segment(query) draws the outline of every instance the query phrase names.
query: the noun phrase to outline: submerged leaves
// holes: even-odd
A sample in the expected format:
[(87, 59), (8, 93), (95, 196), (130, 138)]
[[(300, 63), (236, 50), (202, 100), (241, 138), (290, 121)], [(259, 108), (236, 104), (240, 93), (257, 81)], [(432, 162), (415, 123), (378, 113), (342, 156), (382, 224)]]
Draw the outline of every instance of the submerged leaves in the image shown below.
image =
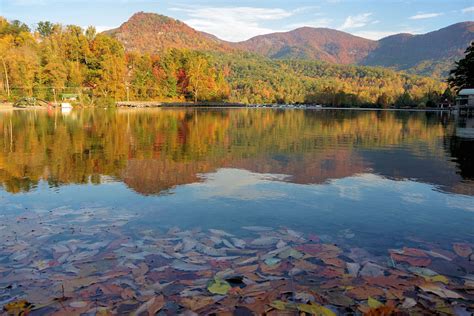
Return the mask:
[[(0, 299), (6, 302), (3, 308), (6, 313), (14, 314), (35, 311), (45, 314), (57, 312), (65, 314), (133, 314), (137, 315), (174, 314), (227, 314), (231, 313), (284, 314), (302, 313), (328, 316), (338, 314), (363, 312), (372, 315), (402, 311), (414, 314), (429, 314), (452, 311), (454, 306), (461, 312), (473, 308), (464, 302), (473, 298), (474, 270), (470, 268), (471, 244), (456, 242), (451, 250), (429, 249), (423, 244), (418, 248), (392, 249), (376, 256), (361, 248), (350, 247), (346, 241), (357, 239), (350, 230), (342, 230), (335, 239), (327, 236), (306, 235), (293, 229), (258, 226), (243, 227), (244, 235), (219, 229), (198, 230), (182, 230), (178, 227), (168, 228), (166, 233), (152, 230), (133, 233), (119, 226), (109, 231), (103, 229), (110, 226), (106, 220), (85, 226), (69, 235), (56, 228), (54, 220), (50, 219), (48, 228), (39, 235), (22, 236), (6, 241), (0, 252), (10, 265), (0, 267)], [(23, 297), (36, 304), (35, 308), (26, 301), (10, 301), (14, 297)], [(18, 225), (29, 225), (29, 219), (22, 219)], [(78, 212), (83, 221), (92, 217), (88, 212), (86, 217)], [(6, 226), (0, 234), (8, 234), (10, 227)], [(56, 241), (51, 244), (43, 242), (45, 238)], [(118, 218), (113, 223), (123, 222), (123, 218)], [(39, 250), (31, 257), (35, 247)]]

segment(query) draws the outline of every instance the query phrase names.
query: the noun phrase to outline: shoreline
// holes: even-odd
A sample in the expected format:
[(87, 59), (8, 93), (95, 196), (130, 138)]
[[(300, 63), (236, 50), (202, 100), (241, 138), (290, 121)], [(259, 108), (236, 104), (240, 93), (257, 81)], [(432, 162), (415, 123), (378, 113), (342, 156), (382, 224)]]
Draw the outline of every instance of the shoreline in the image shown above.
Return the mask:
[[(398, 109), (365, 108), (335, 107), (311, 108), (289, 108), (267, 107), (234, 106), (185, 106), (187, 107), (179, 106), (167, 106), (165, 107), (118, 107), (114, 108), (92, 107), (76, 107), (71, 110), (84, 109), (98, 109), (96, 110), (115, 109), (121, 111), (130, 110), (134, 111), (141, 110), (154, 110), (161, 109), (159, 110), (196, 109), (223, 109), (227, 110), (238, 109), (265, 110), (287, 111), (291, 110), (302, 111), (320, 111), (331, 110), (354, 111), (368, 111), (391, 112), (432, 112), (447, 113), (456, 112), (456, 110), (440, 109), (409, 109), (411, 108)], [(0, 112), (20, 111), (47, 110), (49, 109), (46, 107), (30, 107), (26, 108), (6, 107), (0, 105)], [(61, 108), (56, 108), (53, 110), (61, 110)]]

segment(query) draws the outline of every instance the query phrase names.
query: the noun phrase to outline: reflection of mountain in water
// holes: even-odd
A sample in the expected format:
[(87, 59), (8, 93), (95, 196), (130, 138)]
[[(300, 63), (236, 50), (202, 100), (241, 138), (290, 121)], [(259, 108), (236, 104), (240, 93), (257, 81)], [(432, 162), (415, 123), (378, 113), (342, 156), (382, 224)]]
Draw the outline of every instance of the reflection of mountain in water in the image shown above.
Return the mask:
[(340, 149), (331, 151), (320, 155), (305, 155), (287, 156), (285, 160), (277, 159), (265, 156), (252, 158), (242, 158), (234, 160), (228, 159), (221, 159), (212, 163), (208, 161), (178, 162), (170, 160), (129, 160), (127, 165), (122, 174), (123, 180), (127, 185), (142, 194), (157, 194), (179, 185), (201, 181), (200, 174), (213, 172), (221, 168), (235, 168), (248, 170), (252, 172), (266, 174), (279, 174), (290, 175), (283, 180), (295, 183), (304, 184), (322, 183), (330, 179), (347, 177), (367, 170), (364, 166), (364, 162), (352, 152)]
[(66, 117), (56, 113), (26, 112), (3, 113), (0, 117), (0, 139), (3, 149), (0, 153), (0, 181), (8, 192), (29, 191), (39, 180), (47, 180), (52, 187), (73, 183), (100, 183), (103, 175), (114, 177), (141, 194), (159, 194), (179, 185), (201, 181), (200, 174), (213, 172), (221, 168), (238, 168), (257, 173), (289, 175), (283, 180), (302, 184), (323, 183), (330, 179), (348, 177), (358, 173), (371, 172), (395, 179), (409, 178), (438, 185), (444, 189), (473, 195), (473, 184), (467, 180), (472, 179), (473, 143), (452, 137), (455, 129), (454, 122), (448, 118), (431, 113), (377, 112), (369, 111), (283, 111), (244, 109), (240, 110), (197, 110), (97, 111), (88, 110), (73, 112)]

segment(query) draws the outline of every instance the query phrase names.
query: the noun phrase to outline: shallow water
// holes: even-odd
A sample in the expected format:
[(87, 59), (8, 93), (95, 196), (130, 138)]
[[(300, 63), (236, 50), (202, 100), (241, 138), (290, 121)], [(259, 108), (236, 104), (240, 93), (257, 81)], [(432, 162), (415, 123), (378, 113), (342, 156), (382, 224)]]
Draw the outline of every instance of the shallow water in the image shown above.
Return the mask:
[[(390, 249), (412, 248), (440, 252), (451, 259), (440, 265), (458, 267), (458, 273), (451, 273), (450, 286), (467, 286), (474, 273), (472, 255), (453, 250), (453, 243), (473, 248), (474, 240), (474, 140), (456, 136), (472, 123), (444, 113), (319, 110), (224, 109), (156, 109), (152, 110), (84, 110), (67, 113), (40, 111), (19, 111), (0, 113), (0, 184), (0, 219), (0, 302), (5, 303), (23, 298), (47, 312), (64, 309), (51, 303), (51, 299), (65, 295), (60, 286), (66, 281), (87, 277), (98, 279), (105, 274), (137, 270), (144, 261), (150, 271), (170, 266), (168, 275), (153, 278), (148, 271), (142, 284), (135, 281), (135, 295), (111, 302), (104, 299), (104, 309), (122, 312), (137, 308), (150, 299), (149, 287), (155, 282), (184, 278), (173, 273), (174, 260), (205, 265), (211, 255), (198, 247), (197, 254), (180, 253), (182, 238), (191, 237), (220, 252), (219, 260), (233, 262), (231, 247), (217, 239), (236, 238), (244, 240), (254, 252), (245, 256), (259, 256), (277, 247), (272, 242), (252, 248), (252, 242), (259, 238), (281, 240), (310, 257), (304, 250), (308, 243), (335, 245), (345, 254), (339, 256), (344, 261), (363, 265), (369, 261), (388, 269), (408, 270), (407, 262), (394, 262)], [(93, 305), (81, 287), (72, 286), (65, 304), (68, 310), (93, 313)], [(186, 309), (197, 310), (180, 301), (184, 288), (176, 293), (164, 292), (165, 306), (161, 312), (171, 314)], [(474, 295), (464, 289), (463, 298), (454, 300), (456, 308), (465, 308)], [(448, 269), (435, 264), (438, 258), (430, 258), (430, 264), (421, 264), (444, 276)], [(343, 308), (364, 311), (365, 299), (353, 296), (354, 302)], [(326, 299), (317, 302), (340, 314), (342, 307)], [(148, 261), (157, 253), (180, 254), (172, 258), (162, 257), (153, 264)], [(209, 267), (208, 279), (224, 270), (227, 265)], [(365, 251), (365, 258), (359, 262), (349, 255), (356, 249)], [(288, 269), (281, 266), (278, 274), (284, 279), (295, 265), (292, 261)], [(240, 302), (234, 306), (246, 306), (255, 312), (272, 306), (260, 307)], [(110, 260), (110, 252), (114, 254), (115, 263), (89, 267), (94, 263)], [(123, 290), (133, 286), (122, 280), (115, 283)], [(116, 280), (108, 279), (83, 285), (87, 287)], [(220, 310), (210, 304), (197, 312)], [(212, 229), (222, 230), (234, 237), (214, 233)], [(204, 287), (197, 297), (211, 295)], [(390, 299), (380, 294), (379, 300), (385, 303)], [(70, 304), (78, 296), (84, 303)], [(39, 295), (36, 289), (50, 289)], [(188, 279), (201, 279), (204, 275), (197, 275)], [(276, 294), (272, 299), (284, 299)]]

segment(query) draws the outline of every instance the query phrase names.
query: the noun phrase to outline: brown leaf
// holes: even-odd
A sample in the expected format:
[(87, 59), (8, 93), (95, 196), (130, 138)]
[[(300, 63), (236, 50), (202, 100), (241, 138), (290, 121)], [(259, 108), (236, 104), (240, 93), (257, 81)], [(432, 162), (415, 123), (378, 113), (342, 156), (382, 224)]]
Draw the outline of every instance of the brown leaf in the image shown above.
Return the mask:
[(348, 290), (347, 294), (351, 297), (360, 300), (364, 300), (368, 299), (369, 295), (371, 297), (378, 297), (384, 295), (384, 291), (378, 288), (365, 285)]
[(251, 265), (239, 267), (235, 269), (235, 272), (239, 274), (245, 274), (249, 273), (254, 272), (256, 271), (259, 265), (257, 264), (253, 265)]
[(158, 311), (162, 309), (165, 303), (164, 299), (165, 298), (161, 295), (152, 298), (143, 304), (138, 308), (134, 314), (135, 315), (139, 315), (144, 312), (148, 312), (148, 316), (149, 314), (150, 316), (155, 315)]
[(409, 263), (409, 264), (413, 266), (424, 267), (430, 265), (432, 259), (426, 258), (415, 257), (402, 255), (396, 253), (392, 253), (391, 255), (392, 259), (396, 261)]
[(323, 258), (322, 260), (325, 264), (334, 266), (338, 267), (343, 268), (346, 266), (346, 263), (342, 260), (338, 258)]
[(193, 311), (196, 311), (208, 305), (210, 305), (214, 303), (214, 299), (212, 297), (202, 296), (197, 296), (193, 297), (185, 297), (180, 300), (181, 305)]

